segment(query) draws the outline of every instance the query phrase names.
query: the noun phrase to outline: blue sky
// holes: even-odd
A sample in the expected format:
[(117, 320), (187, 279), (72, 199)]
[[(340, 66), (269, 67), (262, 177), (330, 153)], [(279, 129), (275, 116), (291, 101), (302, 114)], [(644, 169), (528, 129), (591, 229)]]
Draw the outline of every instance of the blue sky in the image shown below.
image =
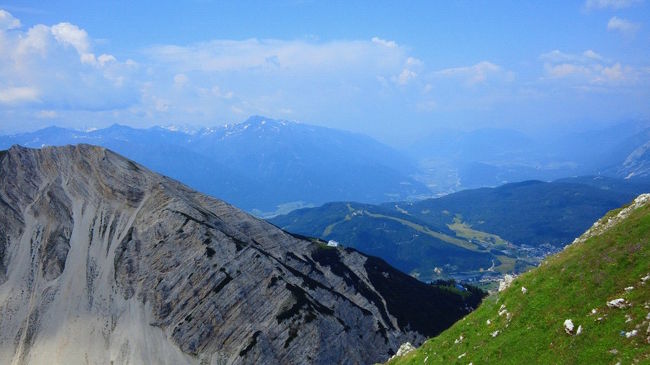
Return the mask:
[(204, 0), (184, 2), (136, 2), (17, 1), (0, 4), (0, 116), (0, 133), (12, 133), (55, 125), (84, 129), (118, 123), (141, 127), (154, 125), (211, 126), (240, 121), (253, 113), (366, 133), (390, 144), (403, 144), (441, 128), (510, 127), (530, 132), (582, 129), (630, 120), (650, 119), (650, 4), (643, 0), (525, 1), (447, 1), (372, 2), (334, 1), (216, 2)]

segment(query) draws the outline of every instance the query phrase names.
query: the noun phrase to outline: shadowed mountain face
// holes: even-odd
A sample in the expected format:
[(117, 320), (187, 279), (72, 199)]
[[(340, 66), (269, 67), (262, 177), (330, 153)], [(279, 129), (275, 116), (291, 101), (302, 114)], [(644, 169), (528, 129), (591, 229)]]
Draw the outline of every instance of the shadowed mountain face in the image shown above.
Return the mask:
[(0, 154), (0, 363), (28, 364), (107, 363), (211, 364), (232, 363), (335, 364), (371, 363), (385, 360), (405, 341), (419, 343), (427, 336), (436, 335), (470, 311), (480, 301), (481, 293), (427, 285), (399, 272), (381, 260), (350, 249), (331, 248), (318, 241), (292, 236), (219, 200), (209, 198), (103, 148), (83, 145), (36, 150), (16, 147)]
[(556, 252), (583, 232), (595, 219), (611, 209), (629, 201), (639, 194), (649, 190), (650, 186), (646, 181), (596, 177), (566, 178), (553, 182), (530, 181), (503, 185), (496, 188), (485, 188), (461, 191), (439, 198), (410, 202), (375, 205), (350, 202), (329, 203), (320, 207), (301, 209), (270, 219), (272, 223), (288, 231), (329, 240), (337, 240), (343, 244), (386, 259), (391, 265), (427, 281), (447, 277), (463, 280), (487, 279), (504, 273), (523, 272), (536, 265), (548, 254)]

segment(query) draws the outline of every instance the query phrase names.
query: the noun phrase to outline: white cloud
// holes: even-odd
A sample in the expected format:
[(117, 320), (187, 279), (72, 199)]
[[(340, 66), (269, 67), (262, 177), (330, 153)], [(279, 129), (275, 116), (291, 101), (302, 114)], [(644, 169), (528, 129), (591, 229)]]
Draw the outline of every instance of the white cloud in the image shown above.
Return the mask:
[(155, 46), (147, 50), (152, 62), (187, 71), (216, 72), (229, 72), (245, 71), (268, 72), (292, 70), (310, 71), (343, 70), (367, 66), (384, 68), (403, 64), (407, 58), (406, 51), (392, 42), (390, 46), (378, 41), (336, 41), (321, 43), (267, 39), (263, 40), (249, 39), (241, 41), (227, 40), (216, 40), (184, 46), (172, 45)]
[(420, 60), (416, 58), (412, 57), (408, 57), (406, 61), (406, 65), (410, 67), (419, 67), (423, 66), (423, 62)]
[(391, 80), (395, 83), (400, 86), (404, 86), (408, 84), (412, 81), (416, 79), (419, 71), (423, 69), (424, 63), (420, 60), (416, 58), (412, 57), (408, 57), (404, 63), (404, 67), (398, 75), (392, 77)]
[(435, 110), (438, 106), (438, 105), (435, 100), (430, 99), (426, 99), (424, 100), (419, 102), (417, 105), (418, 110), (424, 112), (430, 112)]
[[(73, 24), (67, 23), (60, 23), (52, 26), (37, 24), (25, 30), (14, 27), (9, 31), (7, 26), (0, 27), (0, 103), (7, 107), (38, 102), (40, 108), (46, 110), (67, 109), (98, 110), (120, 108), (133, 102), (133, 90), (126, 87), (129, 82), (129, 76), (133, 71), (133, 65), (119, 61), (111, 54), (102, 54), (97, 58), (92, 51), (92, 40), (84, 30)], [(0, 16), (3, 20), (10, 19), (15, 26), (19, 21), (5, 11), (1, 11)]]
[(549, 80), (563, 80), (577, 86), (593, 85), (608, 86), (612, 86), (636, 82), (642, 73), (630, 66), (623, 65), (619, 62), (613, 62), (608, 60), (592, 50), (587, 50), (580, 54), (568, 54), (555, 50), (541, 55), (540, 58), (545, 61), (544, 66), (545, 77)]
[(614, 16), (608, 21), (607, 28), (610, 31), (617, 31), (625, 35), (634, 35), (640, 28), (640, 24), (636, 23)]
[[(368, 103), (370, 99), (398, 93), (415, 93), (402, 87), (415, 81), (424, 64), (420, 60), (409, 55), (407, 49), (392, 42), (377, 39), (321, 42), (312, 39), (308, 40), (247, 39), (243, 40), (218, 40), (186, 45), (162, 45), (145, 49), (146, 59), (142, 62), (147, 65), (151, 86), (146, 88), (142, 108), (155, 113), (164, 112), (167, 119), (173, 114), (197, 120), (239, 118), (241, 114), (257, 114), (286, 115), (289, 108), (296, 117), (339, 108), (342, 103)], [(156, 107), (155, 98), (165, 101), (166, 108)], [(177, 75), (183, 75), (192, 81), (186, 83), (184, 78)]]
[(410, 80), (414, 79), (418, 76), (415, 72), (408, 69), (403, 69), (401, 73), (394, 79), (397, 84), (402, 85), (406, 85)]
[(103, 67), (104, 66), (108, 64), (113, 62), (117, 62), (117, 60), (114, 56), (107, 54), (101, 54), (97, 59), (99, 63), (99, 65)]
[(579, 62), (577, 63), (593, 62), (594, 60), (601, 61), (605, 61), (603, 56), (594, 51), (590, 49), (583, 52), (579, 54), (570, 54), (562, 52), (558, 49), (540, 55), (541, 59), (547, 62), (557, 63), (562, 62)]
[(540, 55), (540, 58), (548, 61), (553, 62), (570, 61), (575, 60), (575, 56), (564, 53), (556, 49), (546, 53)]
[(12, 87), (0, 89), (0, 104), (20, 104), (30, 102), (34, 102), (38, 101), (38, 97), (39, 93), (38, 90), (32, 87), (22, 86), (24, 87)]
[(546, 66), (546, 71), (549, 76), (553, 78), (562, 78), (573, 75), (578, 74), (589, 74), (589, 69), (584, 66), (566, 63), (561, 63), (563, 64), (549, 65)]
[[(44, 57), (51, 42), (51, 33), (49, 27), (42, 25), (35, 25), (26, 32), (26, 34), (22, 34), (20, 38), (13, 38), (13, 42), (15, 45), (15, 52), (13, 55), (15, 57), (31, 53), (37, 53)], [(7, 50), (6, 56), (12, 56), (11, 50)]]
[(593, 50), (589, 49), (581, 53), (573, 54), (575, 53), (565, 53), (556, 49), (546, 53), (541, 54), (539, 58), (546, 62), (555, 64), (560, 63), (578, 63), (580, 64), (594, 62), (608, 62), (608, 60), (600, 54)]
[(184, 74), (180, 73), (174, 76), (174, 83), (176, 87), (182, 87), (186, 85), (189, 81), (188, 77)]
[(19, 19), (14, 18), (10, 13), (2, 9), (0, 9), (0, 30), (6, 30), (19, 28), (21, 27), (21, 23)]
[(643, 0), (587, 0), (585, 3), (585, 7), (588, 9), (603, 9), (607, 8), (616, 9), (620, 9), (630, 7), (643, 2)]
[(57, 117), (58, 115), (58, 113), (56, 111), (52, 110), (41, 110), (36, 113), (37, 118), (44, 119), (52, 119)]
[(592, 50), (585, 50), (582, 55), (590, 59), (599, 60), (603, 60), (603, 57), (599, 54)]
[(201, 96), (211, 98), (215, 98), (232, 99), (234, 95), (235, 94), (231, 91), (223, 91), (220, 87), (215, 85), (211, 88), (203, 88), (199, 89), (199, 92)]
[(390, 48), (394, 48), (398, 47), (397, 43), (393, 41), (390, 41), (382, 39), (377, 37), (374, 37), (370, 40), (374, 43), (377, 44)]
[[(289, 40), (270, 39), (214, 40), (199, 43), (160, 45), (138, 50), (138, 61), (122, 60), (108, 53), (110, 42), (99, 42), (79, 26), (69, 23), (51, 25), (37, 24), (28, 28), (20, 28), (20, 21), (6, 12), (0, 12), (0, 121), (22, 114), (25, 123), (49, 123), (45, 119), (55, 118), (64, 125), (71, 125), (73, 120), (93, 122), (100, 119), (107, 124), (128, 121), (143, 126), (163, 123), (205, 125), (241, 120), (252, 113), (307, 121), (340, 120), (337, 128), (352, 120), (368, 120), (367, 124), (393, 125), (395, 115), (407, 119), (429, 113), (480, 111), (481, 115), (492, 108), (496, 112), (499, 105), (511, 105), (522, 99), (541, 99), (560, 90), (565, 90), (569, 101), (577, 88), (596, 87), (623, 90), (639, 89), (631, 96), (647, 95), (649, 68), (631, 67), (621, 60), (611, 60), (591, 49), (574, 53), (555, 50), (540, 56), (539, 67), (529, 74), (525, 60), (513, 60), (512, 64), (524, 70), (516, 78), (508, 66), (486, 60), (473, 64), (452, 64), (449, 68), (433, 70), (405, 46), (379, 37), (361, 40), (321, 41), (316, 38)], [(521, 88), (535, 97), (522, 96)]]
[(619, 62), (609, 67), (605, 67), (600, 70), (601, 74), (605, 80), (610, 81), (622, 81), (626, 78), (630, 71), (630, 68), (624, 69)]
[(488, 61), (483, 61), (474, 65), (461, 67), (449, 68), (437, 71), (434, 75), (441, 77), (449, 77), (460, 78), (464, 81), (466, 85), (471, 86), (487, 82), (489, 78), (493, 77), (502, 80), (511, 81), (515, 75), (511, 72), (506, 71), (500, 66)]
[[(477, 92), (488, 93), (490, 83), (512, 79), (512, 73), (495, 64), (485, 61), (472, 66), (452, 68), (435, 73), (428, 70), (424, 62), (411, 54), (410, 50), (394, 41), (375, 37), (366, 40), (320, 41), (316, 39), (280, 40), (274, 39), (214, 40), (192, 44), (151, 46), (142, 50), (139, 61), (123, 61), (108, 53), (95, 53), (94, 47), (97, 43), (86, 30), (72, 23), (59, 23), (54, 25), (37, 24), (28, 29), (3, 31), (0, 46), (0, 87), (28, 87), (33, 93), (4, 92), (0, 113), (22, 106), (31, 108), (30, 117), (67, 119), (75, 112), (82, 111), (106, 117), (147, 120), (151, 123), (213, 123), (237, 120), (250, 114), (287, 115), (297, 119), (320, 118), (351, 118), (351, 114), (374, 108), (380, 102), (382, 107), (417, 112), (431, 111), (450, 99), (443, 97), (452, 90), (455, 97), (471, 103)], [(470, 86), (483, 85), (479, 92), (475, 87), (470, 98), (458, 87), (459, 83)]]
[(58, 42), (66, 46), (71, 46), (75, 48), (80, 55), (88, 53), (90, 47), (86, 30), (81, 29), (75, 25), (68, 23), (60, 23), (51, 27), (52, 34)]
[(117, 62), (116, 58), (112, 55), (108, 54), (103, 54), (97, 57), (91, 51), (91, 41), (86, 31), (73, 24), (65, 22), (66, 23), (60, 23), (50, 27), (50, 31), (56, 41), (65, 47), (72, 46), (77, 52), (82, 63), (92, 65), (98, 67), (103, 67), (110, 63)]

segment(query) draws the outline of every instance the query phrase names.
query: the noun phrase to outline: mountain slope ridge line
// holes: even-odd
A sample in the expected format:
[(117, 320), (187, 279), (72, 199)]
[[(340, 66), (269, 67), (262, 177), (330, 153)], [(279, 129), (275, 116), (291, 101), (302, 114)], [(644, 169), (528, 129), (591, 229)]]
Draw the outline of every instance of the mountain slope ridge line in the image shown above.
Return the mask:
[[(274, 363), (352, 364), (385, 361), (404, 340), (416, 343), (438, 333), (472, 310), (483, 294), (477, 292), (465, 295), (422, 283), (393, 269), (382, 261), (351, 249), (327, 247), (323, 241), (295, 237), (222, 201), (198, 193), (175, 181), (157, 174), (106, 149), (85, 145), (32, 149), (13, 147), (0, 157), (0, 197), (15, 210), (0, 210), (0, 363), (35, 364), (91, 363), (230, 364)], [(386, 297), (403, 286), (421, 298), (408, 305)]]

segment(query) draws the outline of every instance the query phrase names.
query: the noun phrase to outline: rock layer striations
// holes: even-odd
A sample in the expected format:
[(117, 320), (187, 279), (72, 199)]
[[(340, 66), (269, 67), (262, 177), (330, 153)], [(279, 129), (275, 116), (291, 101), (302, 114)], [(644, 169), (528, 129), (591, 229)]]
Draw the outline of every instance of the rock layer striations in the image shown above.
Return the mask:
[(469, 312), (473, 304), (458, 293), (427, 285), (397, 271), (381, 260), (349, 249), (332, 248), (312, 239), (294, 236), (218, 200), (203, 195), (105, 149), (87, 145), (37, 149), (14, 147), (0, 154), (0, 364), (121, 364), (132, 363), (185, 364), (279, 363), (288, 364), (362, 364), (386, 360), (404, 341), (420, 344), (425, 337), (435, 335)]

